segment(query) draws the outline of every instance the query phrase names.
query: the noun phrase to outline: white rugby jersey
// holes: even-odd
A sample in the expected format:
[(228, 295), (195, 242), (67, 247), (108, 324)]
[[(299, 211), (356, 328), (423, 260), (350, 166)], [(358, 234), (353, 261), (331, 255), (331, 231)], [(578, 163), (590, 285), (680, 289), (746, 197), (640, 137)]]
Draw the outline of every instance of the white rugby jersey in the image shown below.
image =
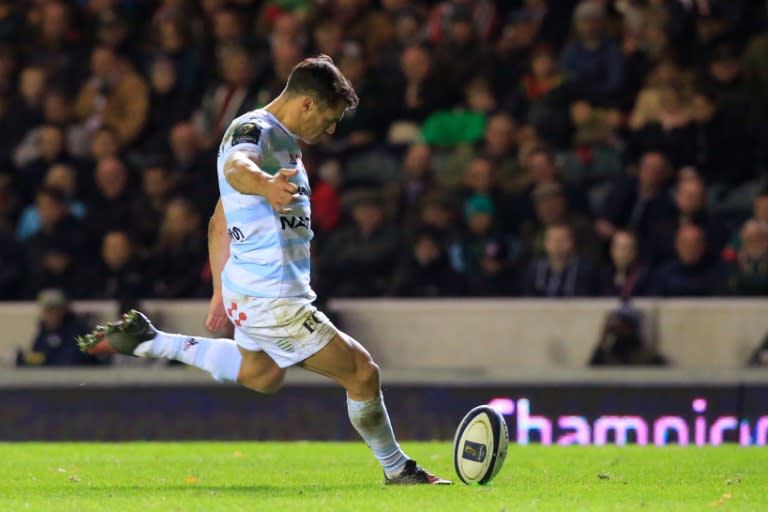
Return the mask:
[[(266, 110), (255, 110), (236, 118), (229, 126), (221, 142), (217, 164), (220, 193), (230, 238), (230, 255), (222, 274), (222, 284), (232, 291), (254, 297), (306, 297), (314, 299), (315, 295), (310, 286), (310, 242), (313, 236), (311, 228), (310, 191), (307, 174), (302, 162), (296, 136)], [(261, 155), (260, 167), (265, 173), (274, 174), (281, 168), (295, 168), (299, 172), (289, 180), (298, 186), (299, 198), (285, 206), (292, 209), (288, 213), (277, 213), (263, 196), (240, 194), (228, 184), (223, 173), (224, 162), (235, 149), (243, 149)]]

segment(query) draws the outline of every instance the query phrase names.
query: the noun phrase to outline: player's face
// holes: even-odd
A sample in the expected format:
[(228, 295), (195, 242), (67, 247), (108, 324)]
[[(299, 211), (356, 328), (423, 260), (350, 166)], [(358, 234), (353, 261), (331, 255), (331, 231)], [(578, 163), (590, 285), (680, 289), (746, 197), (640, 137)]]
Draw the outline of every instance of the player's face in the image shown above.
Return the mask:
[(335, 132), (336, 126), (341, 120), (346, 109), (344, 104), (333, 108), (329, 107), (325, 107), (315, 102), (312, 108), (307, 111), (305, 122), (306, 128), (301, 138), (312, 145), (317, 142), (325, 135), (331, 135)]

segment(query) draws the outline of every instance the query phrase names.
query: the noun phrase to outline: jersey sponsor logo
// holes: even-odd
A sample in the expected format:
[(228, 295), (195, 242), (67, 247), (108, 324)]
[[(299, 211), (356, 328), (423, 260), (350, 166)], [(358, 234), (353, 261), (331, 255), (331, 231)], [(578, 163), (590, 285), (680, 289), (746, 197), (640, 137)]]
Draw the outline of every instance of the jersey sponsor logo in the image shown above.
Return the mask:
[(301, 228), (310, 229), (311, 225), (311, 221), (310, 217), (296, 216), (280, 216), (281, 228), (283, 231), (289, 228), (294, 229)]
[(240, 228), (239, 228), (235, 226), (235, 227), (228, 229), (228, 233), (230, 237), (231, 238), (236, 241), (241, 241), (245, 238), (243, 233)]
[(258, 144), (260, 139), (261, 130), (256, 123), (250, 122), (246, 122), (237, 127), (233, 132), (231, 146), (243, 143)]

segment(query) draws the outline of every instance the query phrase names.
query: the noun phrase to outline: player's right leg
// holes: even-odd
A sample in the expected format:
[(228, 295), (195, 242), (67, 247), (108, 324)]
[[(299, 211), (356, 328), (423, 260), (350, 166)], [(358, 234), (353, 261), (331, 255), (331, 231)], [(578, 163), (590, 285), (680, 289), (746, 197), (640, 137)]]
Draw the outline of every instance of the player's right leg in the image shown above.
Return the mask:
[(281, 368), (264, 352), (247, 350), (237, 346), (234, 340), (226, 339), (217, 339), (168, 333), (156, 329), (148, 318), (140, 312), (134, 310), (125, 314), (120, 321), (97, 327), (92, 333), (76, 338), (81, 351), (94, 355), (103, 354), (122, 354), (148, 358), (163, 358), (177, 360), (191, 366), (197, 367), (210, 373), (214, 379), (220, 382), (237, 382), (255, 391), (263, 393), (274, 393), (280, 388), (286, 371)]

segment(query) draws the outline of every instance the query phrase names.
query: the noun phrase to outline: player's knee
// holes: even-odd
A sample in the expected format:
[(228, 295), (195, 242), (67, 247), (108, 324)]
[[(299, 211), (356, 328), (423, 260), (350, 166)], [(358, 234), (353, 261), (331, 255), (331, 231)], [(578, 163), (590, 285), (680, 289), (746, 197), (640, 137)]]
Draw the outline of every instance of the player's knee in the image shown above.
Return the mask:
[(380, 384), (380, 373), (378, 365), (369, 359), (365, 363), (358, 365), (354, 380), (355, 382), (356, 391), (368, 394), (375, 394), (378, 392)]

